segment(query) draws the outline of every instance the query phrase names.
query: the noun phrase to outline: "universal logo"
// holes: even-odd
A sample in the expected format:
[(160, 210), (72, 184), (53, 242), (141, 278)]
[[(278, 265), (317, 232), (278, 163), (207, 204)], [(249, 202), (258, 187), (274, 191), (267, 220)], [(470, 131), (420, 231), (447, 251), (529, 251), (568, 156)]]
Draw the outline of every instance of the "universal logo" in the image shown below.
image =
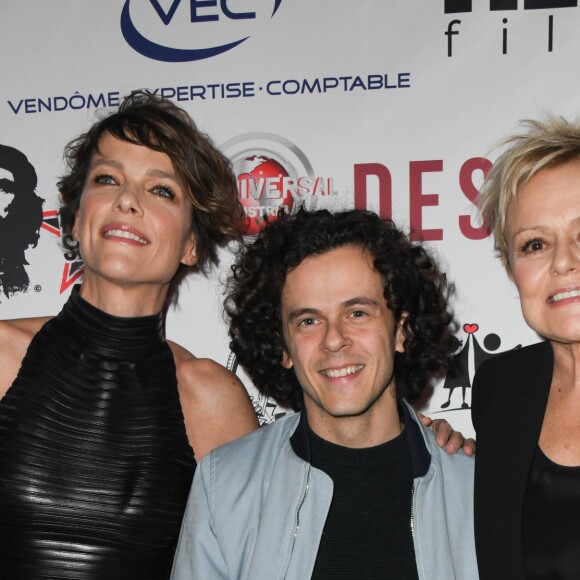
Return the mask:
[[(573, 8), (578, 6), (578, 0), (524, 0), (523, 5), (523, 10), (550, 10), (564, 8)], [(444, 10), (445, 14), (472, 13), (472, 0), (444, 0)], [(447, 29), (444, 34), (447, 38), (447, 53), (448, 57), (454, 56), (454, 38), (460, 35), (462, 20), (458, 19), (453, 19), (448, 24)], [(489, 0), (489, 8), (490, 12), (499, 11), (511, 11), (518, 10), (518, 0)], [(554, 14), (549, 14), (547, 23), (546, 44), (547, 52), (552, 52), (554, 44)], [(508, 19), (505, 15), (501, 20), (503, 27), (502, 26), (501, 49), (503, 55), (508, 54)]]
[(281, 208), (291, 213), (300, 205), (313, 210), (319, 197), (336, 195), (331, 177), (317, 176), (305, 154), (294, 144), (285, 138), (274, 134), (257, 132), (244, 134), (230, 139), (221, 146), (221, 150), (231, 161), (238, 183), (239, 199), (245, 211), (244, 235), (257, 235), (265, 220), (275, 218)]
[(146, 57), (163, 62), (189, 62), (209, 58), (231, 50), (248, 39), (260, 21), (273, 17), (280, 7), (282, 0), (270, 0), (272, 9), (271, 13), (263, 9), (264, 1), (249, 0), (244, 3), (246, 7), (244, 11), (235, 9), (233, 4), (240, 4), (229, 0), (173, 0), (169, 2), (160, 0), (138, 1), (126, 0), (122, 10), (120, 25), (122, 33), (127, 43), (136, 51)]

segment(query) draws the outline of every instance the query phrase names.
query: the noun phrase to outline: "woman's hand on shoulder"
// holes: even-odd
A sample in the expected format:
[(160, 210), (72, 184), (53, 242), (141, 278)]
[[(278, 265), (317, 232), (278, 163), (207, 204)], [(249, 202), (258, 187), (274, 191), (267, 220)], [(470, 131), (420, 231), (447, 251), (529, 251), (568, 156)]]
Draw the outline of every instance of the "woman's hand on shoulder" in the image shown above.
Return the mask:
[(198, 359), (181, 346), (168, 341), (173, 353), (176, 366), (178, 385), (188, 438), (198, 461), (211, 450), (232, 440), (240, 437), (258, 428), (258, 423), (255, 412), (245, 388), (237, 376), (216, 362), (209, 359)]
[(2, 398), (16, 377), (31, 340), (38, 331), (51, 317), (43, 317), (41, 318), (29, 318), (0, 321), (0, 398)]

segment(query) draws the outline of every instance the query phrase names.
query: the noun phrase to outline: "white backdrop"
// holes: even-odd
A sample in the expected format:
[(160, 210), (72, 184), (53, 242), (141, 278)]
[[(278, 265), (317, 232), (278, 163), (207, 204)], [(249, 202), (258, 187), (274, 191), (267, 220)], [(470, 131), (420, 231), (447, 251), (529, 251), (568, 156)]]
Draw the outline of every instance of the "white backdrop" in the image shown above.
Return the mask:
[[(63, 145), (94, 122), (96, 109), (116, 104), (122, 96), (137, 88), (155, 89), (184, 107), (232, 160), (238, 174), (254, 169), (242, 160), (251, 155), (261, 156), (267, 170), (276, 161), (303, 187), (294, 193), (312, 207), (366, 207), (392, 217), (437, 252), (456, 288), (454, 307), (460, 326), (459, 337), (470, 346), (466, 374), (453, 384), (467, 387), (475, 367), (483, 356), (538, 341), (521, 317), (516, 293), (493, 254), (491, 240), (482, 236), (471, 199), (500, 137), (517, 129), (518, 120), (551, 112), (573, 118), (579, 111), (580, 8), (572, 0), (429, 0), (107, 0), (99, 3), (88, 0), (3, 0), (0, 9), (0, 143), (23, 151), (38, 174), (37, 194), (44, 200), (45, 222), (37, 246), (26, 250), (28, 289), (0, 296), (1, 318), (55, 314), (67, 297), (75, 274), (61, 253), (54, 215), (58, 205), (55, 183), (63, 170)], [(229, 352), (225, 326), (221, 317), (221, 285), (230, 257), (224, 251), (222, 265), (207, 278), (191, 276), (182, 291), (179, 309), (168, 314), (168, 336), (198, 355), (227, 364)], [(445, 412), (452, 424), (471, 435), (469, 388), (463, 408), (461, 388), (456, 389)], [(249, 212), (266, 211), (282, 203), (266, 185), (259, 202), (252, 203), (245, 182), (239, 192)], [(450, 391), (439, 384), (426, 411), (439, 415)], [(268, 420), (277, 411), (258, 399), (248, 383), (256, 406)], [(0, 228), (8, 209), (0, 203)]]

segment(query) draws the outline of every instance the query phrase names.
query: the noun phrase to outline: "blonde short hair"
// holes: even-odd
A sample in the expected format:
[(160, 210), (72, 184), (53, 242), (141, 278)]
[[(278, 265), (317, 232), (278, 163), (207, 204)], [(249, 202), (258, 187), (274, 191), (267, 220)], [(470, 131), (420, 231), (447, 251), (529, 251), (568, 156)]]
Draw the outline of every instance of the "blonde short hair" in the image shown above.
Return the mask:
[(479, 210), (494, 235), (495, 248), (507, 271), (511, 275), (508, 257), (508, 245), (505, 233), (506, 214), (509, 203), (516, 198), (519, 188), (526, 183), (541, 170), (555, 167), (580, 158), (580, 121), (571, 122), (560, 116), (549, 115), (542, 121), (524, 120), (519, 123), (527, 131), (509, 136), (500, 142), (500, 146), (508, 146), (496, 161), (484, 181), (478, 201)]

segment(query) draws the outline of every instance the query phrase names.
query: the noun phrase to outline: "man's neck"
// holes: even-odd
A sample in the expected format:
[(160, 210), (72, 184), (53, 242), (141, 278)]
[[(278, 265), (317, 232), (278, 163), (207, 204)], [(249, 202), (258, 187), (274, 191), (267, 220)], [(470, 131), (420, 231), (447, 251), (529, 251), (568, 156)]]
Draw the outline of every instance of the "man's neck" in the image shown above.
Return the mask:
[(392, 397), (392, 404), (376, 406), (361, 415), (340, 417), (333, 417), (325, 413), (311, 401), (305, 401), (309, 426), (312, 431), (321, 438), (327, 441), (344, 447), (355, 448), (368, 448), (383, 444), (395, 438), (401, 433), (403, 428), (398, 411), (395, 397)]

